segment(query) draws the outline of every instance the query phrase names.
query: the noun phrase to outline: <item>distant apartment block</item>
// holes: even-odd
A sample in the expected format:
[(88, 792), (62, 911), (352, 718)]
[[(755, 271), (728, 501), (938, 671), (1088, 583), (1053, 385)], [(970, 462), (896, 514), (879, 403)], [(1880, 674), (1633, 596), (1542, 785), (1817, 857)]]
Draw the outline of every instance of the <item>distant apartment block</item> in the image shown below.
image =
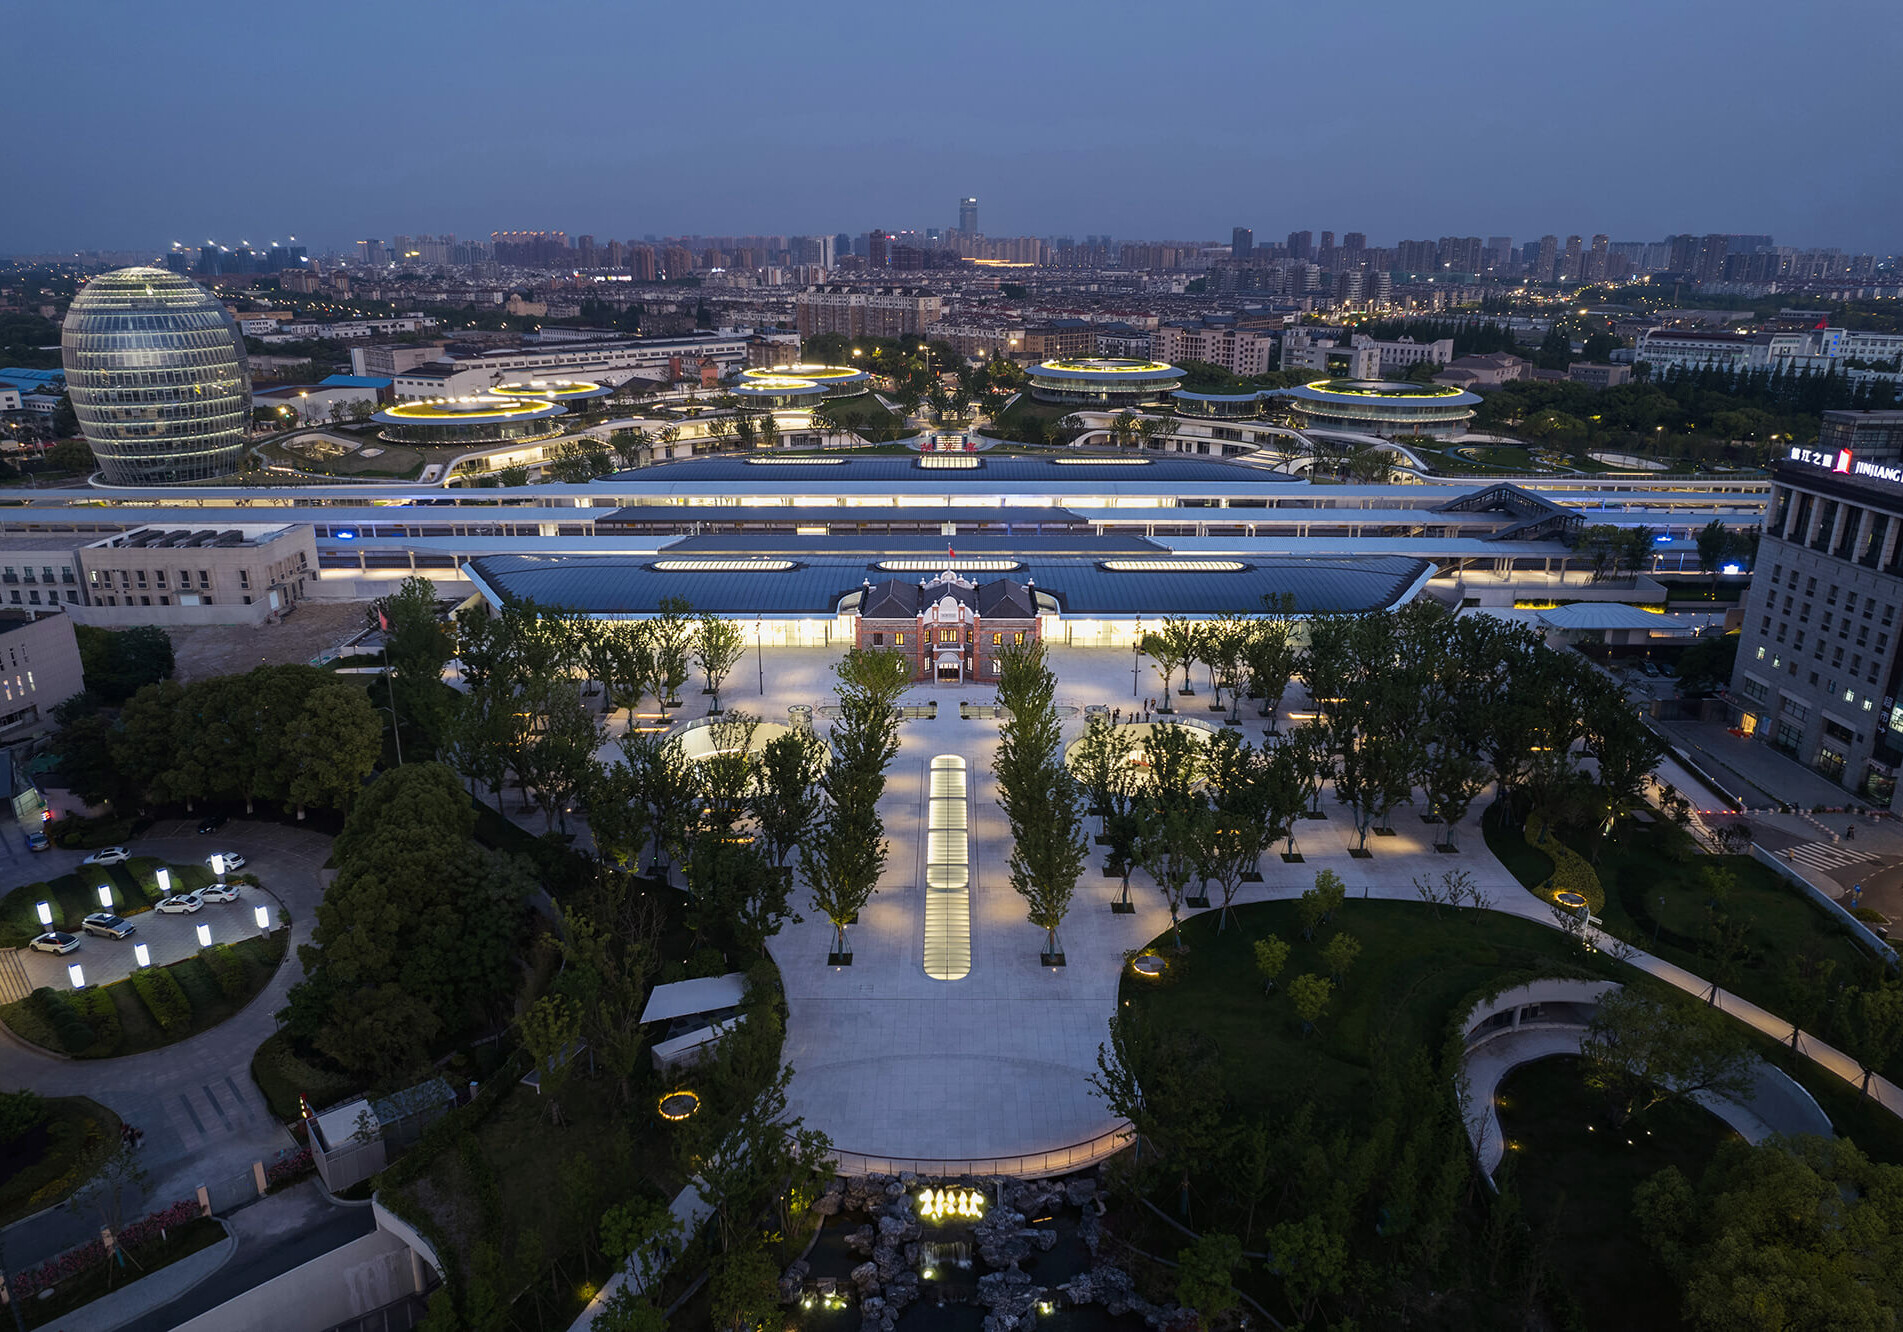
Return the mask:
[(1241, 377), (1259, 376), (1273, 367), (1277, 337), (1268, 329), (1238, 327), (1233, 320), (1207, 319), (1166, 323), (1160, 326), (1150, 338), (1150, 355), (1152, 359), (1179, 365), (1188, 360), (1210, 363)]
[(1632, 367), (1628, 365), (1616, 365), (1585, 362), (1570, 363), (1566, 375), (1567, 380), (1602, 389), (1624, 385), (1630, 381), (1632, 376)]
[(829, 332), (851, 337), (866, 336), (891, 337), (922, 334), (927, 327), (942, 320), (944, 303), (941, 296), (919, 289), (898, 287), (850, 288), (832, 285), (801, 292), (795, 298), (796, 327), (803, 338)]

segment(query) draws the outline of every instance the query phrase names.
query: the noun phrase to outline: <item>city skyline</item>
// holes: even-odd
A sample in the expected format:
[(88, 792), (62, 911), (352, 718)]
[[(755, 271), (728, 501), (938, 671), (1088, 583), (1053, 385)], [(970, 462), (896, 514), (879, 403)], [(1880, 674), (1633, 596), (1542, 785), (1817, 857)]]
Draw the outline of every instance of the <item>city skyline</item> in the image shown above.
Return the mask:
[[(497, 33), (522, 26), (498, 7), (450, 30), (425, 13), (346, 6), (322, 26), (267, 11), (199, 3), (156, 32), (115, 21), (112, 7), (47, 14), (36, 36), (76, 60), (20, 62), (27, 138), (55, 149), (40, 164), (43, 198), (0, 228), (0, 252), (31, 253), (282, 239), (292, 226), (315, 253), (387, 233), (565, 228), (571, 235), (806, 234), (955, 225), (960, 196), (978, 197), (987, 234), (1214, 239), (1246, 226), (1262, 238), (1326, 226), (1384, 237), (1603, 232), (1624, 240), (1710, 232), (1773, 233), (1782, 244), (1892, 254), (1903, 190), (1883, 69), (1903, 38), (1896, 11), (1868, 3), (1839, 6), (1829, 34), (1772, 6), (1609, 7), (1587, 28), (1568, 15), (1463, 7), (1428, 32), (1375, 22), (1348, 33), (1291, 24), (1292, 14), (1222, 14), (1233, 40), (1202, 42), (1195, 7), (1180, 18), (1181, 49), (1126, 38), (1115, 7), (1086, 30), (1056, 8), (945, 26), (902, 12), (866, 25), (780, 27), (767, 9), (742, 6), (733, 34), (709, 34), (689, 20), (573, 4), (535, 12), (547, 36), (626, 34), (628, 41), (553, 41), (537, 56), (559, 103), (497, 64)], [(1798, 115), (1736, 75), (1771, 51), (1832, 61), (1831, 111)], [(1103, 92), (1165, 84), (1191, 61), (1201, 106), (1174, 119), (1149, 111), (1106, 120)], [(917, 59), (928, 48), (941, 68), (971, 70), (970, 95), (918, 98)], [(258, 51), (287, 52), (310, 75), (258, 80)], [(1298, 35), (1302, 53), (1261, 78), (1261, 57)], [(812, 156), (854, 162), (849, 191)], [(1147, 163), (1165, 166), (1165, 186), (1131, 188)], [(1425, 117), (1438, 141), (1410, 142)], [(525, 95), (489, 97), (499, 78)]]

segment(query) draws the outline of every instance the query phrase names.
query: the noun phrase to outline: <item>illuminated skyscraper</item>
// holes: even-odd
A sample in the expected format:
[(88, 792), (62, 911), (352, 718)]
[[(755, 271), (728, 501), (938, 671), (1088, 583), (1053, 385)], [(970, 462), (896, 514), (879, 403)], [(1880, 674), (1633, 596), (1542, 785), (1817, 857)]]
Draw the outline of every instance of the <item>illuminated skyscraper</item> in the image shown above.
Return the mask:
[(100, 462), (105, 479), (112, 484), (192, 484), (232, 475), (240, 470), (250, 405), (250, 385), (243, 341), (232, 317), (208, 291), (183, 275), (153, 267), (134, 267), (103, 274), (84, 286), (71, 304), (62, 329), (62, 361), (72, 402), (85, 438)]
[(974, 197), (965, 197), (960, 200), (958, 215), (958, 230), (968, 236), (975, 236), (978, 232), (978, 200)]

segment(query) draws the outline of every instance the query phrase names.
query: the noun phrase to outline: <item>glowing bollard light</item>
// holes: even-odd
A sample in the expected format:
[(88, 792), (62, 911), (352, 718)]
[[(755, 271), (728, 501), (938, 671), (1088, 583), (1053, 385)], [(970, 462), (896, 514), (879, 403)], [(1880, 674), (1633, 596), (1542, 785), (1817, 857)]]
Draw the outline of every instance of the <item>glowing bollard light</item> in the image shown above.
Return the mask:
[(136, 967), (141, 968), (148, 968), (151, 964), (148, 945), (144, 943), (137, 943), (134, 949)]
[(78, 963), (68, 964), (69, 979), (74, 990), (79, 990), (85, 988), (85, 980), (82, 965)]
[(263, 932), (268, 932), (270, 927), (270, 915), (267, 907), (260, 905), (254, 909), (254, 918), (258, 929)]
[(110, 885), (103, 884), (98, 886), (98, 894), (101, 907), (109, 909), (113, 906), (113, 891)]
[(169, 896), (171, 892), (170, 872), (167, 868), (161, 867), (155, 871), (156, 884), (160, 897)]
[(210, 946), (212, 941), (211, 934), (211, 926), (202, 923), (196, 926), (196, 931), (198, 942), (201, 948)]
[(41, 901), (35, 905), (40, 923), (44, 926), (50, 927), (53, 922), (52, 911), (49, 902)]

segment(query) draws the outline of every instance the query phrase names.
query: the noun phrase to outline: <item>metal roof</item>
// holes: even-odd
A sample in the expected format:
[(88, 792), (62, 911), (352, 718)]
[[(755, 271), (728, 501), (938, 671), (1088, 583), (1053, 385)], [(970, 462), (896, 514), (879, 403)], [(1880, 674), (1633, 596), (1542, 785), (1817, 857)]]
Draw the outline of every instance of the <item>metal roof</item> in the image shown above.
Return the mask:
[(799, 482), (827, 486), (870, 481), (932, 486), (967, 483), (982, 490), (1031, 483), (1043, 490), (1089, 482), (1218, 483), (1280, 487), (1308, 484), (1304, 479), (1259, 466), (1203, 457), (1165, 454), (1102, 457), (1078, 452), (1048, 456), (1002, 455), (987, 452), (967, 455), (979, 464), (972, 468), (938, 468), (918, 462), (937, 455), (860, 455), (840, 453), (805, 463), (768, 453), (769, 463), (736, 456), (683, 459), (616, 474), (611, 480), (643, 486), (721, 482), (787, 488)]
[[(1153, 568), (1117, 571), (1092, 558), (1029, 555), (1011, 576), (1056, 598), (1067, 615), (1120, 617), (1261, 612), (1265, 595), (1293, 594), (1298, 612), (1365, 611), (1394, 605), (1411, 597), (1435, 570), (1429, 561), (1401, 556), (1324, 559), (1261, 557), (1247, 559), (1242, 570), (1207, 570), (1184, 558), (1156, 553)], [(680, 597), (697, 610), (729, 615), (832, 616), (842, 596), (862, 589), (877, 571), (870, 560), (839, 557), (798, 561), (791, 569), (766, 571), (745, 568), (656, 570), (652, 556), (500, 556), (481, 557), (466, 566), (473, 580), (496, 601), (523, 601), (603, 616), (642, 616), (656, 613), (663, 598)], [(681, 554), (678, 543), (665, 553), (669, 560)]]

